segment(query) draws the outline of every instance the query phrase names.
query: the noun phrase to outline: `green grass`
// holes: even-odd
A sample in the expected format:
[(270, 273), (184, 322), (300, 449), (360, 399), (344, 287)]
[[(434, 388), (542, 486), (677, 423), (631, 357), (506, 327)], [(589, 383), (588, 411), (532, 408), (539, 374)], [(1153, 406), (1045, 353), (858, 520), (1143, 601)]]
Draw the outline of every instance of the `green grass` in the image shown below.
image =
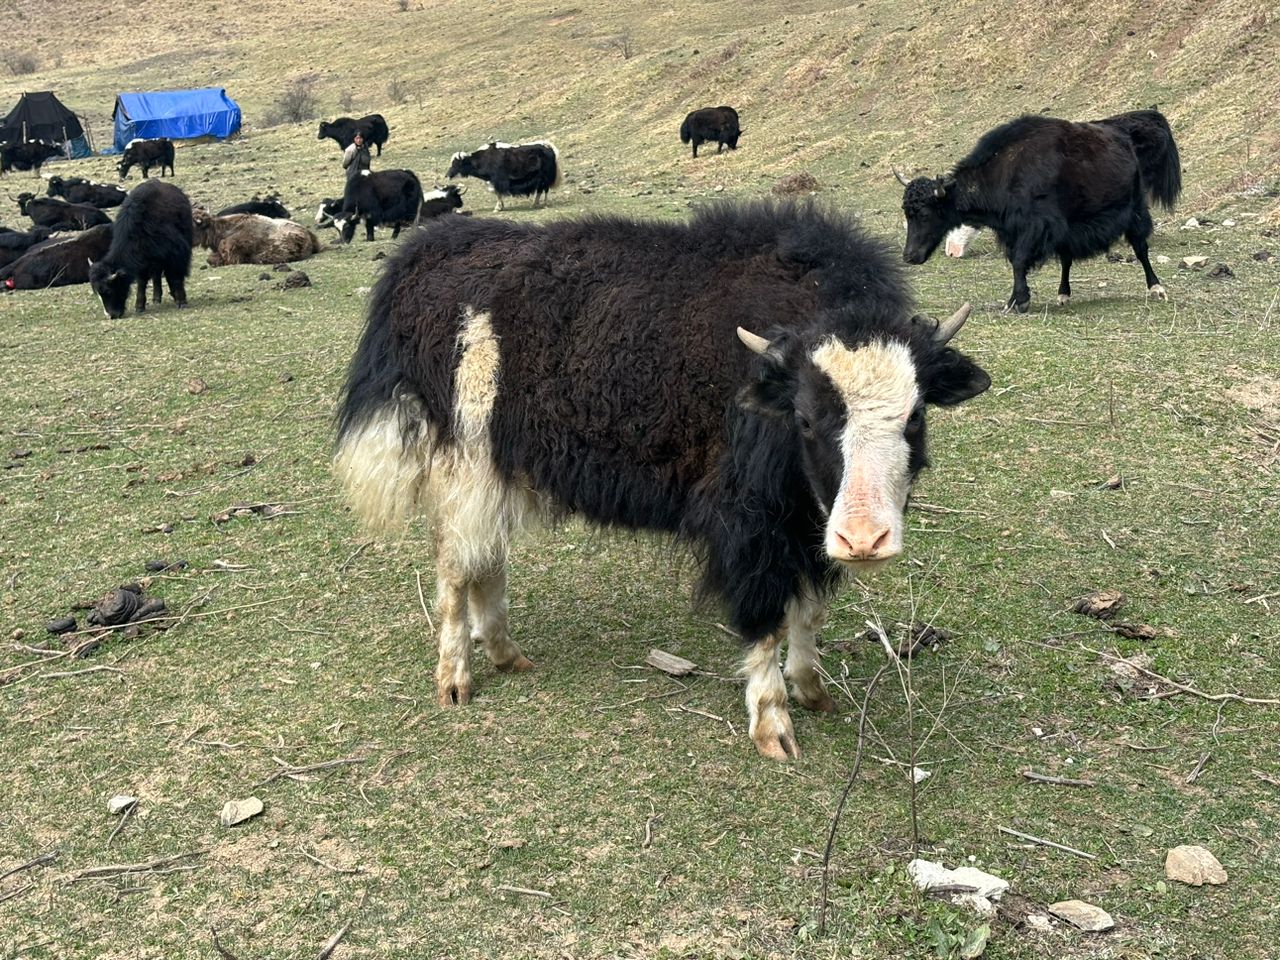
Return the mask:
[[(912, 893), (903, 873), (912, 842), (909, 789), (897, 761), (911, 756), (906, 699), (892, 676), (872, 699), (866, 762), (838, 835), (828, 935), (817, 936), (815, 860), (855, 749), (858, 703), (884, 654), (858, 639), (867, 622), (933, 621), (953, 638), (913, 666), (914, 734), (935, 728), (916, 761), (933, 771), (917, 802), (923, 856), (989, 868), (1039, 904), (1079, 896), (1113, 913), (1115, 932), (1035, 934), (996, 919), (986, 957), (1276, 957), (1277, 787), (1276, 708), (1132, 696), (1108, 687), (1106, 665), (1085, 649), (1151, 653), (1156, 671), (1205, 691), (1275, 697), (1280, 688), (1272, 594), (1277, 584), (1280, 267), (1251, 260), (1253, 250), (1280, 245), (1264, 222), (1275, 200), (1234, 193), (1275, 173), (1264, 150), (1240, 155), (1240, 137), (1273, 142), (1243, 92), (1266, 88), (1275, 65), (1241, 52), (1244, 6), (1161, 4), (1130, 50), (1124, 13), (1093, 8), (1005, 37), (976, 4), (952, 5), (919, 22), (900, 5), (760, 7), (749, 25), (731, 4), (691, 4), (674, 14), (520, 5), (502, 19), (487, 5), (401, 13), (375, 3), (289, 10), (241, 12), (237, 21), (199, 15), (178, 39), (156, 18), (142, 47), (108, 26), (90, 61), (52, 23), (41, 50), (67, 53), (42, 79), (72, 105), (126, 88), (208, 82), (213, 63), (252, 119), (268, 106), (281, 76), (316, 68), (324, 98), (359, 83), (358, 112), (384, 106), (361, 39), (394, 26), (400, 72), (422, 88), (423, 102), (384, 109), (394, 130), (384, 163), (439, 173), (453, 150), (486, 136), (555, 135), (569, 180), (545, 214), (514, 203), (507, 214), (523, 221), (597, 210), (679, 217), (693, 200), (761, 196), (779, 175), (810, 169), (828, 201), (859, 212), (872, 232), (902, 242), (890, 161), (940, 167), (1007, 112), (1051, 96), (1057, 112), (1092, 116), (1160, 99), (1183, 137), (1189, 195), (1153, 241), (1171, 304), (1146, 303), (1138, 266), (1097, 260), (1078, 266), (1072, 307), (1052, 307), (1053, 271), (1034, 276), (1031, 314), (1001, 315), (1011, 272), (987, 240), (970, 261), (935, 261), (910, 273), (923, 309), (942, 315), (967, 298), (978, 306), (960, 341), (994, 376), (990, 394), (931, 420), (934, 467), (921, 481), (912, 513), (905, 560), (841, 595), (824, 636), (826, 669), (849, 680), (835, 717), (794, 713), (805, 757), (784, 767), (754, 756), (737, 682), (703, 676), (681, 686), (636, 666), (655, 645), (730, 678), (738, 655), (713, 613), (689, 608), (690, 569), (662, 541), (567, 527), (530, 536), (514, 553), (513, 630), (538, 669), (510, 677), (479, 665), (473, 705), (445, 713), (434, 706), (434, 645), (418, 599), (418, 573), (431, 600), (432, 557), (423, 535), (367, 546), (328, 472), (332, 407), (386, 240), (327, 251), (302, 265), (314, 286), (279, 292), (258, 267), (193, 269), (190, 311), (161, 308), (109, 322), (85, 287), (4, 297), (0, 318), (0, 629), (0, 673), (34, 658), (12, 644), (46, 645), (42, 624), (165, 558), (192, 563), (149, 587), (188, 619), (173, 630), (111, 641), (86, 661), (34, 669), (0, 688), (0, 871), (56, 848), (59, 862), (0, 881), (0, 923), (0, 957), (214, 957), (209, 926), (239, 958), (309, 956), (350, 919), (338, 957), (929, 957), (980, 921)], [(306, 124), (179, 150), (177, 181), (196, 199), (219, 205), (279, 186), (302, 220), (337, 187), (336, 151)], [(673, 136), (684, 109), (738, 92), (745, 104), (743, 149), (692, 163)], [(1104, 586), (1130, 597), (1121, 618), (1169, 629), (1152, 642), (1126, 641), (1067, 611), (1075, 596)], [(1231, 874), (1226, 888), (1162, 887), (1164, 851), (1180, 842), (1208, 845)], [(77, 870), (206, 849), (194, 871), (69, 883)], [(279, 768), (357, 756), (366, 761), (307, 780), (256, 785)], [(230, 831), (216, 824), (222, 802), (253, 793), (266, 801), (264, 816)], [(235, 501), (287, 501), (294, 515), (210, 521)], [(966, 34), (964, 82), (952, 84), (937, 53), (946, 30)], [(1095, 862), (1011, 841), (1001, 825), (1097, 853)], [(124, 791), (143, 801), (113, 843), (105, 799)], [(1203, 252), (1233, 268), (1235, 280), (1176, 269), (1181, 256)], [(629, 21), (638, 53), (627, 61), (592, 44)], [(554, 56), (561, 84), (491, 65)], [(1097, 782), (1086, 791), (1028, 783), (1023, 768)], [(1237, 224), (1179, 231), (1189, 214)], [(1167, 72), (1138, 72), (1151, 42)], [(550, 899), (499, 893), (502, 884), (549, 891)], [(94, 666), (117, 667), (61, 680), (43, 674)], [(487, 217), (487, 197), (474, 186), (468, 204)], [(107, 159), (75, 164), (107, 179)], [(1036, 44), (1060, 54), (1040, 69)]]

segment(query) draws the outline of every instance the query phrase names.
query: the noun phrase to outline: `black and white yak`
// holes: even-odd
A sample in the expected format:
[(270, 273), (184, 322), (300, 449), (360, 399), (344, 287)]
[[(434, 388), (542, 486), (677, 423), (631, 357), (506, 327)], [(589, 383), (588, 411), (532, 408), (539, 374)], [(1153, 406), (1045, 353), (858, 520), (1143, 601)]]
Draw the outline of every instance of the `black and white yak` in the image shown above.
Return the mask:
[[(1167, 211), (1171, 211), (1181, 192), (1181, 162), (1176, 142), (1167, 119), (1154, 107), (1146, 110), (1131, 111), (1092, 122), (1110, 126), (1125, 133), (1133, 144), (1150, 204), (1158, 204)], [(961, 258), (965, 256), (971, 243), (979, 233), (979, 228), (966, 224), (948, 232), (943, 248), (948, 257)]]
[(31, 247), (19, 258), (0, 271), (0, 281), (7, 290), (42, 289), (52, 287), (88, 283), (92, 261), (102, 258), (109, 250), (113, 229), (111, 224), (96, 226), (74, 234), (59, 234)]
[(0, 175), (15, 170), (25, 171), (30, 170), (38, 176), (40, 169), (47, 160), (64, 155), (63, 148), (56, 144), (38, 140), (22, 142), (9, 142), (0, 144)]
[(131, 191), (115, 222), (111, 244), (106, 256), (91, 265), (90, 282), (110, 320), (124, 316), (131, 284), (138, 283), (135, 307), (138, 314), (146, 310), (146, 282), (153, 282), (155, 303), (161, 300), (161, 276), (166, 280), (171, 296), (179, 308), (187, 306), (185, 279), (190, 271), (193, 237), (193, 216), (191, 202), (178, 187), (159, 181), (147, 181)]
[(682, 143), (687, 144), (692, 143), (692, 155), (696, 159), (699, 146), (705, 142), (716, 142), (718, 154), (726, 145), (732, 150), (736, 150), (742, 131), (740, 127), (738, 114), (734, 108), (725, 106), (698, 109), (688, 114), (680, 127), (680, 138)]
[(535, 208), (546, 201), (549, 191), (562, 185), (563, 173), (557, 149), (549, 142), (535, 141), (530, 143), (515, 145), (498, 142), (492, 142), (472, 153), (459, 152), (454, 155), (447, 173), (448, 180), (460, 176), (475, 177), (486, 181), (497, 197), (496, 212), (504, 209), (504, 197), (533, 196)]
[(60, 197), (68, 202), (85, 204), (104, 209), (116, 207), (123, 203), (127, 192), (113, 185), (99, 184), (83, 178), (51, 176), (47, 184), (47, 195), (51, 197)]
[(18, 204), (20, 212), (31, 219), (34, 225), (45, 227), (54, 231), (70, 231), (87, 229), (94, 226), (111, 223), (111, 219), (97, 207), (89, 204), (69, 203), (57, 197), (40, 197), (27, 191), (11, 198)]
[(119, 163), (119, 174), (121, 179), (126, 179), (132, 167), (136, 165), (140, 167), (143, 179), (147, 178), (152, 167), (159, 166), (162, 178), (167, 167), (170, 175), (174, 175), (174, 166), (175, 150), (173, 142), (167, 138), (154, 139), (135, 139), (127, 144)]
[(1058, 302), (1068, 304), (1071, 292), (1069, 277), (1072, 262), (1105, 252), (1121, 235), (1130, 243), (1144, 271), (1149, 294), (1164, 301), (1168, 297), (1151, 265), (1147, 245), (1154, 228), (1146, 197), (1149, 189), (1161, 203), (1172, 204), (1180, 187), (1177, 147), (1161, 152), (1149, 172), (1140, 163), (1130, 132), (1111, 124), (1073, 122), (1030, 114), (1004, 124), (985, 134), (971, 152), (947, 174), (937, 178), (898, 179), (904, 184), (903, 211), (908, 225), (903, 257), (908, 264), (924, 264), (947, 234), (962, 224), (992, 229), (1013, 268), (1014, 284), (1006, 307), (1026, 313), (1031, 298), (1026, 273), (1056, 256), (1062, 265)]
[(360, 133), (367, 148), (377, 147), (377, 155), (380, 156), (382, 148), (389, 138), (389, 127), (381, 114), (373, 114), (356, 119), (348, 117), (340, 117), (330, 122), (321, 121), (317, 139), (333, 139), (344, 151), (353, 141), (356, 133)]
[(901, 552), (911, 482), (926, 465), (925, 406), (958, 404), (988, 389), (989, 376), (948, 344), (969, 313), (967, 305), (943, 325), (912, 314), (909, 290), (889, 251), (845, 217), (810, 205), (761, 203), (703, 208), (684, 224), (603, 217), (531, 225), (448, 216), (425, 225), (390, 259), (372, 294), (367, 322), (340, 400), (335, 466), (353, 507), (374, 529), (396, 529), (419, 513), (435, 519), (440, 624), (437, 694), (441, 707), (467, 703), (472, 695), (471, 648), (475, 637), (497, 669), (523, 671), (533, 666), (508, 634), (506, 571), (509, 541), (526, 520), (574, 514), (600, 526), (666, 532), (692, 546), (702, 562), (702, 593), (725, 603), (729, 623), (744, 640), (750, 734), (761, 755), (781, 759), (798, 754), (778, 651), (789, 640), (785, 674), (799, 703), (823, 711), (834, 707), (820, 676), (815, 640), (843, 570), (866, 571)]
[[(392, 226), (392, 238), (398, 237), (401, 228), (412, 226), (418, 221), (424, 198), (420, 181), (412, 171), (404, 170), (365, 172), (348, 181), (340, 210), (328, 220), (338, 231), (342, 242), (346, 243), (352, 240), (359, 222), (363, 220), (368, 241), (373, 241), (375, 226)], [(317, 215), (317, 223), (322, 224), (322, 216), (328, 215), (330, 201), (325, 201)]]

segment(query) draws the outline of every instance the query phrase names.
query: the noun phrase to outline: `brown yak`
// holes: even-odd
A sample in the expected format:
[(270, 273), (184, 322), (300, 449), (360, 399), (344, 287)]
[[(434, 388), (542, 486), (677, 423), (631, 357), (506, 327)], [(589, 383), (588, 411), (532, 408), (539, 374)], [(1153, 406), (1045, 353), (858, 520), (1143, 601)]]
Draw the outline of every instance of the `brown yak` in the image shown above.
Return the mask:
[(251, 214), (211, 215), (205, 208), (196, 208), (193, 214), (193, 238), (196, 244), (212, 250), (207, 262), (214, 267), (239, 264), (273, 264), (303, 260), (323, 249), (321, 242), (310, 230), (292, 221)]

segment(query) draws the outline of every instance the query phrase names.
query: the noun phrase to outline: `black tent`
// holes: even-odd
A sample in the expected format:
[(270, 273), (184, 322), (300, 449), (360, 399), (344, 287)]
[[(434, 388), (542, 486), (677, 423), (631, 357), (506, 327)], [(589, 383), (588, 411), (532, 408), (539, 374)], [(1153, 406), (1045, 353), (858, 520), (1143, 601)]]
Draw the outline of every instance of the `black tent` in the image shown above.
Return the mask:
[(76, 115), (64, 106), (52, 92), (23, 93), (15, 106), (0, 124), (0, 142), (20, 142), (40, 140), (67, 145), (69, 157), (87, 156), (90, 151), (82, 124)]

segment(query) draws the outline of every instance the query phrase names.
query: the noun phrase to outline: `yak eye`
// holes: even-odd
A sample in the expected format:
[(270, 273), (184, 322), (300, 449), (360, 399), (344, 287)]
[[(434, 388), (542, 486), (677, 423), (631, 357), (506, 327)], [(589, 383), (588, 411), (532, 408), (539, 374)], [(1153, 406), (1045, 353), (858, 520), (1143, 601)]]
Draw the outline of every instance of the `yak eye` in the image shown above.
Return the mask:
[(795, 416), (797, 425), (802, 435), (806, 438), (812, 438), (813, 434), (812, 426), (809, 420), (802, 414), (797, 412)]
[(913, 437), (919, 434), (924, 422), (924, 414), (922, 408), (915, 408), (908, 418), (904, 427), (904, 435), (908, 437)]

